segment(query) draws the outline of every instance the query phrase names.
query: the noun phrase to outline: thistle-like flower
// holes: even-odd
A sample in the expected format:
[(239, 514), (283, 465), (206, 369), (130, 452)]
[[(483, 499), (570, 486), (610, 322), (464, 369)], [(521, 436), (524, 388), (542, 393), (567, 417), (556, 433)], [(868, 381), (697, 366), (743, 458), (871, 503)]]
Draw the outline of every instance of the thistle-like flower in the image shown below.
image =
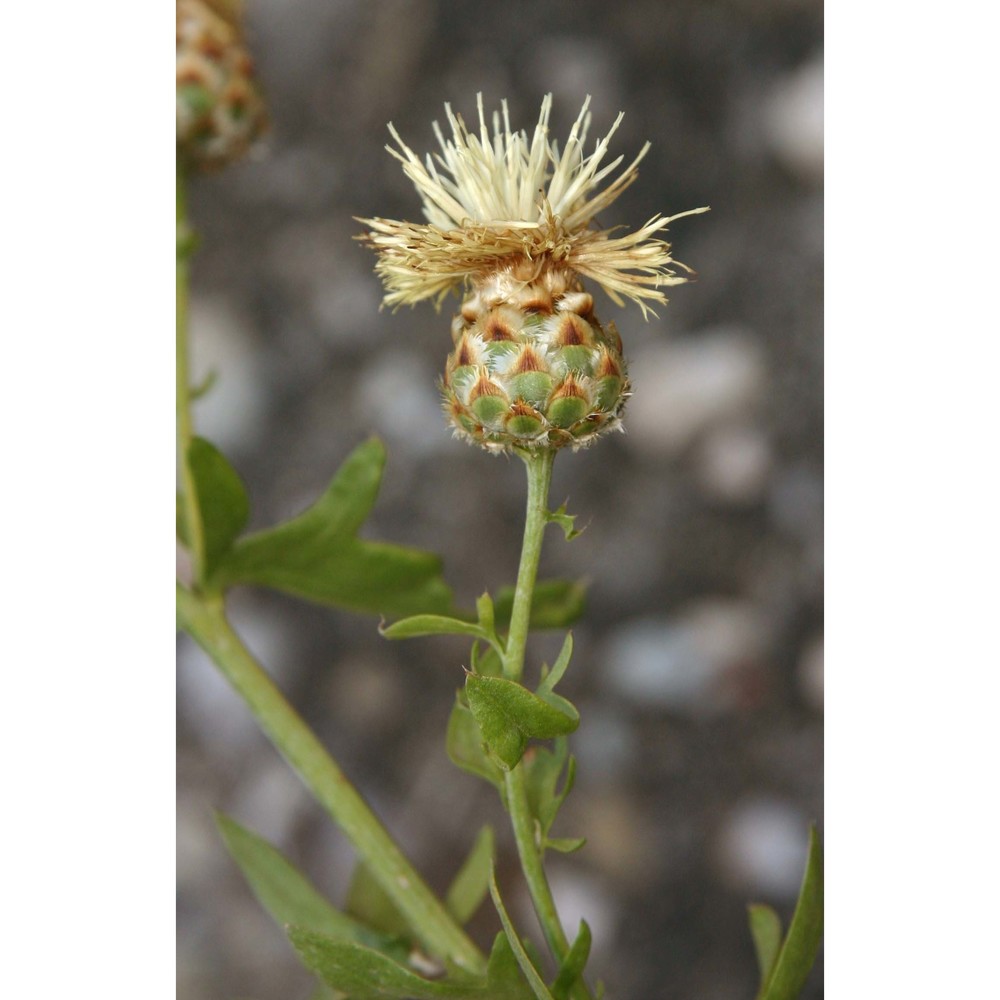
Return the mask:
[(177, 149), (187, 164), (208, 169), (220, 167), (242, 155), (266, 125), (266, 109), (254, 77), (252, 60), (244, 44), (242, 29), (242, 0), (177, 0)]
[(648, 142), (633, 161), (609, 181), (624, 157), (605, 163), (610, 141), (623, 115), (588, 156), (584, 149), (591, 118), (587, 98), (562, 151), (549, 137), (551, 94), (545, 97), (532, 137), (511, 130), (506, 101), (488, 129), (480, 95), (478, 136), (445, 104), (452, 135), (448, 140), (434, 123), (441, 152), (422, 161), (389, 125), (398, 149), (387, 146), (422, 195), (425, 225), (378, 218), (358, 219), (370, 228), (361, 238), (379, 254), (376, 269), (386, 287), (385, 304), (395, 306), (433, 299), (439, 304), (451, 289), (462, 286), (468, 293), (451, 327), (455, 347), (448, 359), (442, 384), (445, 407), (458, 434), (492, 451), (589, 445), (600, 434), (618, 426), (629, 387), (621, 340), (612, 323), (602, 328), (582, 279), (600, 286), (619, 305), (629, 298), (647, 315), (651, 303), (666, 303), (663, 288), (688, 280), (669, 266), (691, 270), (671, 257), (669, 244), (658, 237), (672, 220), (708, 210), (700, 208), (669, 217), (656, 215), (638, 230), (622, 235), (595, 225), (595, 218), (637, 178), (637, 166), (650, 147)]

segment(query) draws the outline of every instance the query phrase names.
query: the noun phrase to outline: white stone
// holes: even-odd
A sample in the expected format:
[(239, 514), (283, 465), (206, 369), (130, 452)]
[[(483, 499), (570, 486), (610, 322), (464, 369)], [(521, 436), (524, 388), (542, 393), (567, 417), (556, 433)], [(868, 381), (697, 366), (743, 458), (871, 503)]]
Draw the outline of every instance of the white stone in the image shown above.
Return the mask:
[[(178, 650), (177, 691), (185, 719), (197, 730), (200, 739), (213, 755), (221, 759), (235, 761), (264, 740), (250, 711), (206, 654), (188, 637), (182, 636)], [(229, 601), (228, 611), (231, 623), (248, 648), (280, 686), (286, 684), (299, 664), (298, 647), (295, 634), (282, 616), (238, 595)]]
[(398, 442), (402, 450), (425, 454), (453, 447), (436, 386), (437, 376), (425, 359), (411, 352), (394, 348), (374, 361), (363, 373), (357, 385), (355, 403), (365, 420), (390, 442)]
[(633, 392), (625, 411), (626, 442), (632, 447), (668, 455), (679, 453), (702, 433), (715, 426), (752, 415), (762, 400), (766, 383), (765, 364), (758, 341), (750, 331), (737, 327), (720, 327), (680, 340), (645, 345), (630, 354), (629, 369)]
[(193, 416), (198, 434), (212, 442), (226, 455), (240, 449), (248, 449), (260, 438), (267, 409), (267, 390), (250, 321), (227, 297), (219, 295), (193, 295), (190, 301), (189, 330), (192, 387), (200, 386), (214, 372), (216, 377), (208, 392), (193, 403)]
[(702, 489), (712, 498), (733, 503), (748, 503), (759, 499), (765, 491), (773, 462), (772, 448), (762, 430), (746, 424), (730, 424), (712, 430), (701, 443), (696, 454), (695, 471)]
[(818, 183), (822, 180), (824, 161), (824, 68), (821, 54), (780, 79), (764, 106), (764, 131), (770, 149), (783, 164), (806, 181)]
[(309, 796), (301, 782), (285, 761), (266, 747), (257, 756), (259, 764), (250, 769), (237, 789), (231, 811), (241, 824), (281, 849), (286, 849), (300, 817), (309, 804)]
[(725, 683), (729, 676), (764, 656), (768, 642), (768, 629), (760, 609), (749, 602), (724, 598), (709, 598), (692, 603), (668, 618), (648, 618), (629, 622), (615, 631), (605, 645), (602, 658), (604, 681), (626, 698), (638, 705), (689, 711), (710, 711), (731, 707), (732, 686)]
[(736, 888), (768, 897), (784, 900), (795, 899), (800, 885), (808, 852), (809, 825), (806, 817), (792, 804), (776, 798), (760, 797), (743, 802), (731, 811), (720, 830), (716, 846), (718, 859), (724, 876)]
[(821, 634), (809, 641), (805, 647), (799, 659), (797, 675), (800, 689), (804, 698), (810, 706), (819, 711), (823, 711), (824, 701), (824, 641)]

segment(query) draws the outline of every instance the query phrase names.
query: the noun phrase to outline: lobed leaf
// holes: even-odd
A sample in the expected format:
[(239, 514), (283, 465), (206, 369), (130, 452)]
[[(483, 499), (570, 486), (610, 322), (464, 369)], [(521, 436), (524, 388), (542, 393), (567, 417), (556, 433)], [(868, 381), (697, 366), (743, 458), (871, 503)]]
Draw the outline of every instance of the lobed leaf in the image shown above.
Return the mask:
[(374, 504), (384, 467), (385, 450), (374, 438), (356, 448), (338, 470), (326, 491), (310, 508), (288, 522), (240, 539), (217, 565), (213, 582), (220, 586), (255, 584), (270, 587), (314, 602), (362, 612), (391, 615), (446, 614), (452, 611), (452, 593), (441, 577), (441, 560), (433, 554), (407, 547), (357, 539), (356, 534)]
[(573, 717), (534, 694), (522, 685), (510, 679), (499, 677), (486, 677), (471, 673), (466, 676), (466, 696), (489, 753), (504, 769), (512, 769), (521, 758), (528, 740), (532, 738), (547, 739), (574, 731), (579, 723), (579, 716)]

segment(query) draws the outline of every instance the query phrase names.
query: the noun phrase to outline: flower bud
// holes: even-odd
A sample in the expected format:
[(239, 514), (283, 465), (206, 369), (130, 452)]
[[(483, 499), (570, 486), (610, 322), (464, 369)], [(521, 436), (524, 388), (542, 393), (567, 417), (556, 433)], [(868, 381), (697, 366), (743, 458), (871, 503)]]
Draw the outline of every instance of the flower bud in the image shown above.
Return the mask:
[(239, 0), (177, 0), (177, 139), (178, 153), (186, 165), (207, 169), (218, 168), (243, 155), (266, 126), (266, 110), (254, 77), (252, 60), (244, 44), (242, 29), (242, 6)]

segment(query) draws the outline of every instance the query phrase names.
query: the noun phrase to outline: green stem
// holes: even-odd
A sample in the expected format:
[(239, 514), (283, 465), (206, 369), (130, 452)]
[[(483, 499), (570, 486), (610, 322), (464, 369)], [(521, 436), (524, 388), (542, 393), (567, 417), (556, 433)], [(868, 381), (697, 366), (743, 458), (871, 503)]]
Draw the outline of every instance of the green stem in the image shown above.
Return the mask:
[(187, 457), (193, 434), (190, 400), (190, 383), (187, 329), (188, 325), (189, 261), (191, 242), (186, 212), (185, 179), (182, 164), (178, 162), (176, 178), (177, 224), (176, 327), (176, 418), (182, 494), (192, 567), (192, 579), (201, 582), (204, 557), (204, 533), (193, 480)]
[(550, 450), (520, 453), (527, 469), (528, 491), (524, 537), (504, 661), (504, 676), (519, 682), (523, 672), (525, 651), (530, 622), (531, 605), (548, 513), (547, 503), (555, 452)]
[(485, 959), (396, 846), (393, 839), (300, 716), (291, 707), (264, 669), (254, 660), (225, 617), (221, 598), (203, 599), (179, 586), (177, 593), (178, 622), (210, 656), (249, 707), (259, 726), (342, 830), (383, 889), (390, 896), (424, 946), (432, 953), (479, 976), (485, 973)]
[[(201, 645), (244, 701), (269, 739), (343, 831), (376, 880), (406, 918), (422, 945), (435, 955), (480, 976), (485, 973), (485, 958), (401, 853), (394, 841), (300, 716), (292, 708), (261, 665), (252, 657), (226, 619), (222, 595), (201, 595), (177, 585), (178, 624)], [(189, 258), (192, 242), (187, 220), (183, 167), (177, 163), (176, 412), (181, 481), (194, 580), (201, 583), (204, 564), (204, 532), (193, 478), (186, 458), (193, 436), (188, 350), (188, 316)]]
[[(519, 681), (523, 673), (532, 599), (541, 551), (543, 533), (548, 520), (548, 496), (555, 452), (521, 452), (528, 474), (528, 492), (525, 531), (504, 661), (504, 677)], [(550, 951), (558, 964), (562, 964), (570, 949), (543, 866), (542, 850), (528, 800), (523, 766), (519, 764), (504, 775), (506, 800), (522, 868), (532, 901)], [(569, 991), (574, 1000), (592, 1000), (591, 993), (580, 976)]]

